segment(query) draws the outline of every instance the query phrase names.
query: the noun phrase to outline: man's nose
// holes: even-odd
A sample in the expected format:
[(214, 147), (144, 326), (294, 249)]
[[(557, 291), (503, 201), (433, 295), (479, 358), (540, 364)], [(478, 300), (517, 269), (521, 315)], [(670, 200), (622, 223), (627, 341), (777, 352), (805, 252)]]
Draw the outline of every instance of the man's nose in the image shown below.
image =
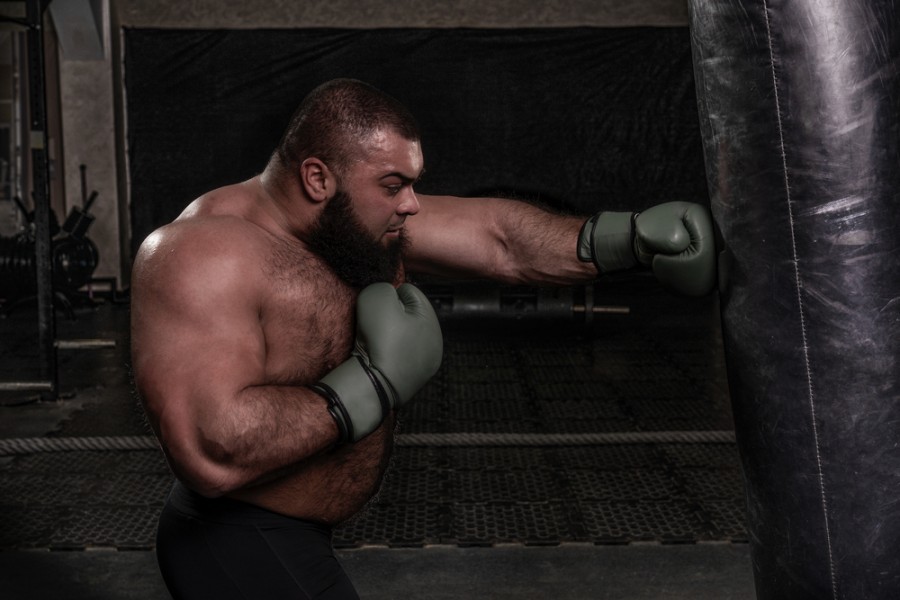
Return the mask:
[(417, 196), (412, 187), (410, 187), (403, 191), (403, 197), (397, 208), (397, 213), (405, 215), (413, 215), (419, 212), (420, 206)]

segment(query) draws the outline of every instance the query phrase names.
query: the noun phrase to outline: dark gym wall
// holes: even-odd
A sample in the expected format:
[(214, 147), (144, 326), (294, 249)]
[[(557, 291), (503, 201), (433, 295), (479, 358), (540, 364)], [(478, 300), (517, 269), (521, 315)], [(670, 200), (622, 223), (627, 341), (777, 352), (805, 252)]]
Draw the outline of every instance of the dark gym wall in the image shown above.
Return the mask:
[(673, 198), (707, 201), (688, 28), (568, 28), (507, 30), (459, 29), (158, 30), (133, 28), (125, 30), (125, 66), (132, 217), (132, 244), (134, 250), (151, 230), (173, 219), (194, 197), (214, 187), (243, 180), (261, 170), (299, 100), (317, 84), (335, 77), (354, 77), (367, 81), (402, 100), (421, 123), (427, 174), (418, 187), (420, 192), (465, 195), (509, 191), (571, 211), (585, 213), (601, 208), (640, 208)]

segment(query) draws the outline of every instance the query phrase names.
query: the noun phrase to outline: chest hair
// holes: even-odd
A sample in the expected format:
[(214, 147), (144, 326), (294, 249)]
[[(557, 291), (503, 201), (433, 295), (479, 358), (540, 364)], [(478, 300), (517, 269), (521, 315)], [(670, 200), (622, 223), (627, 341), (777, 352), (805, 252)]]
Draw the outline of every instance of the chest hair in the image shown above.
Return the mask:
[(322, 260), (297, 245), (279, 240), (274, 243), (265, 267), (266, 280), (269, 286), (261, 311), (260, 320), (266, 337), (267, 369), (275, 382), (310, 384), (345, 360), (351, 348), (355, 328), (354, 317), (355, 291), (339, 280)]

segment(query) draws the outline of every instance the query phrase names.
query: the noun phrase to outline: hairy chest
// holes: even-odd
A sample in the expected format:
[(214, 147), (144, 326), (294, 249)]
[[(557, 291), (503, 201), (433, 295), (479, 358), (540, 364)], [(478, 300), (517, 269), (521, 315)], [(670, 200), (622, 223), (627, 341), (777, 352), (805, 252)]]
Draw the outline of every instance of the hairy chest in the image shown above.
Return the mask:
[(341, 281), (318, 259), (289, 252), (275, 253), (269, 264), (266, 279), (268, 286), (259, 316), (266, 342), (266, 370), (269, 381), (290, 384), (310, 384), (348, 358), (352, 346), (355, 332), (355, 306), (356, 292)]

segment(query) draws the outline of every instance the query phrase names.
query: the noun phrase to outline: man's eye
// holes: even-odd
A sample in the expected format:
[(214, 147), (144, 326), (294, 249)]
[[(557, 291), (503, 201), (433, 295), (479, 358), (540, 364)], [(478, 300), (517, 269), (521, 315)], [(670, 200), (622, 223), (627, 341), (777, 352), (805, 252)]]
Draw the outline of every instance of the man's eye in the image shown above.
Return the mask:
[(391, 186), (387, 186), (387, 189), (390, 195), (396, 195), (402, 189), (402, 185), (393, 185)]

